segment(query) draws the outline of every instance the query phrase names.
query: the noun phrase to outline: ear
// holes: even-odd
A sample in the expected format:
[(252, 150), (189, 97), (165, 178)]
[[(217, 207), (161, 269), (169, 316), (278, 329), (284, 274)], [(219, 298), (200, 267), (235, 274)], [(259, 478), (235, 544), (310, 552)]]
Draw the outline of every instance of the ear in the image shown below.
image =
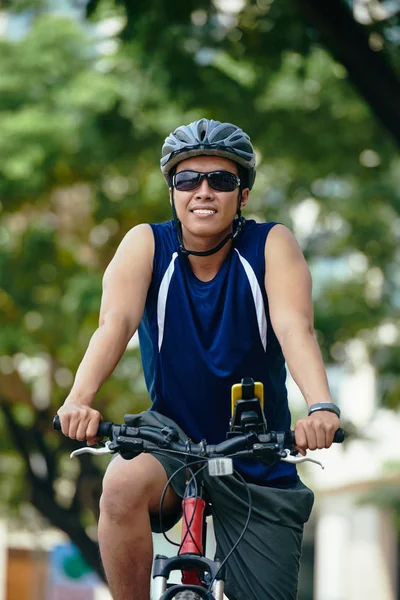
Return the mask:
[(170, 186), (169, 188), (170, 204), (172, 207), (172, 189)]
[(250, 192), (249, 188), (244, 188), (242, 191), (242, 195), (240, 208), (242, 209), (246, 206), (249, 196), (249, 192)]

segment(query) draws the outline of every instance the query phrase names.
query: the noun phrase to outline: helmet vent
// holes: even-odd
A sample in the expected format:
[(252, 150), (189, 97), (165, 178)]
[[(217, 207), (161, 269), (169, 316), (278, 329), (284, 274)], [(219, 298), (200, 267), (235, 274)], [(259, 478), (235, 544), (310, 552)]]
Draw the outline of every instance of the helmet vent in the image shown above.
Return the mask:
[(224, 123), (203, 118), (188, 125), (180, 126), (166, 138), (162, 149), (161, 168), (165, 178), (168, 182), (171, 170), (181, 161), (191, 157), (205, 155), (225, 157), (241, 165), (246, 171), (248, 182), (248, 188), (252, 188), (256, 174), (255, 163), (255, 153), (251, 144), (249, 136), (236, 126), (230, 123)]

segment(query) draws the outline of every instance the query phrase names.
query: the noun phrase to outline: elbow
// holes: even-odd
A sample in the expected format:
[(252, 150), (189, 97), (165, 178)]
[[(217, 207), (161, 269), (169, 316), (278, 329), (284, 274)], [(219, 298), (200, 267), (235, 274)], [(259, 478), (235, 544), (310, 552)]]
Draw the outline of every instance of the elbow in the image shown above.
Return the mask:
[(310, 319), (306, 317), (302, 318), (299, 318), (288, 320), (284, 323), (276, 328), (274, 326), (274, 330), (280, 344), (282, 346), (286, 344), (293, 339), (297, 339), (300, 337), (307, 337), (309, 336), (314, 337), (314, 326)]

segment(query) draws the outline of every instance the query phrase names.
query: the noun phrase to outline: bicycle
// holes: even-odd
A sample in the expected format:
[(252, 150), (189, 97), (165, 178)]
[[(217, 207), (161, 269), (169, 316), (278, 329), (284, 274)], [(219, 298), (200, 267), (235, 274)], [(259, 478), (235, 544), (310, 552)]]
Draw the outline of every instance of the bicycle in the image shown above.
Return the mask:
[[(224, 600), (224, 567), (230, 556), (238, 546), (246, 531), (251, 515), (251, 496), (248, 490), (249, 510), (246, 524), (240, 536), (223, 561), (210, 559), (205, 556), (206, 538), (206, 517), (212, 514), (212, 507), (201, 481), (201, 473), (206, 467), (211, 476), (220, 477), (233, 474), (233, 457), (250, 458), (271, 466), (279, 460), (292, 463), (313, 462), (323, 467), (320, 462), (306, 456), (298, 457), (295, 448), (294, 432), (290, 430), (280, 432), (268, 431), (263, 408), (263, 386), (246, 377), (241, 384), (233, 386), (232, 403), (232, 416), (226, 440), (218, 444), (210, 445), (204, 440), (196, 445), (189, 440), (185, 443), (180, 442), (177, 430), (169, 426), (161, 430), (148, 427), (133, 427), (129, 425), (129, 415), (124, 416), (127, 423), (119, 424), (100, 422), (98, 436), (110, 438), (101, 448), (83, 447), (72, 452), (71, 458), (84, 453), (99, 454), (111, 454), (119, 452), (123, 458), (131, 459), (144, 452), (168, 452), (182, 458), (182, 464), (176, 472), (185, 469), (187, 474), (185, 495), (182, 501), (182, 513), (183, 519), (181, 541), (177, 556), (169, 557), (158, 555), (154, 556), (152, 576), (154, 580), (153, 591), (154, 600)], [(171, 572), (176, 570), (182, 571), (181, 585), (168, 583)], [(344, 432), (340, 428), (335, 435), (334, 441), (340, 444), (344, 439)], [(162, 506), (165, 493), (172, 476), (165, 487), (160, 503), (160, 520), (162, 523)], [(53, 423), (54, 430), (61, 430), (59, 418), (55, 417)]]

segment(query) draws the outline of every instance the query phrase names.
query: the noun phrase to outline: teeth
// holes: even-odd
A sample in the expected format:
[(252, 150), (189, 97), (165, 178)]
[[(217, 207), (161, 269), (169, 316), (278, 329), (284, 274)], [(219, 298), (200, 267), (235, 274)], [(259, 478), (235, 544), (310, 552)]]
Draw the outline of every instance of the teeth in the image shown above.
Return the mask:
[(211, 210), (200, 209), (196, 209), (192, 211), (196, 214), (215, 214), (215, 211)]

